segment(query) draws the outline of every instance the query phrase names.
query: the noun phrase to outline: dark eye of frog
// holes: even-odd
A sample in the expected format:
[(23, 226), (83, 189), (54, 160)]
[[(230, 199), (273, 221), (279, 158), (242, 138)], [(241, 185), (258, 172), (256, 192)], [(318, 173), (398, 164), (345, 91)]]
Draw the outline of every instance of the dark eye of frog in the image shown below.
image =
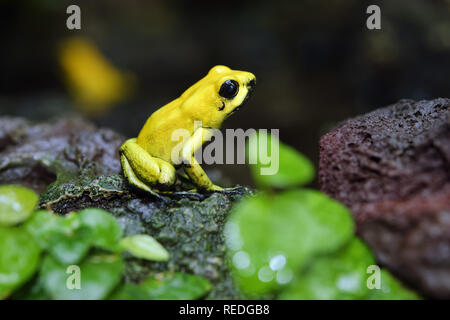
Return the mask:
[(234, 80), (226, 80), (222, 85), (219, 91), (219, 95), (227, 99), (231, 99), (234, 98), (237, 94), (239, 90), (239, 84)]

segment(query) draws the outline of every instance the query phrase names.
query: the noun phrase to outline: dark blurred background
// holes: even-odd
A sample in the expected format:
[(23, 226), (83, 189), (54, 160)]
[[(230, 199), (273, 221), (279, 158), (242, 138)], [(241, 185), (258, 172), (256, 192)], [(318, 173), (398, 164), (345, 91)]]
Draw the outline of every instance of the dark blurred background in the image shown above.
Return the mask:
[[(136, 136), (148, 116), (156, 109), (174, 99), (217, 64), (223, 64), (235, 69), (251, 71), (257, 76), (257, 89), (248, 104), (223, 125), (227, 128), (279, 128), (281, 140), (295, 147), (317, 163), (319, 137), (342, 120), (395, 102), (401, 98), (426, 99), (450, 96), (450, 0), (428, 0), (366, 1), (354, 0), (258, 1), (246, 3), (242, 1), (95, 1), (33, 0), (23, 1), (9, 0), (0, 2), (1, 45), (0, 74), (0, 113), (25, 117), (34, 120), (45, 120), (63, 115), (82, 114), (102, 126), (108, 126), (128, 137)], [(95, 103), (83, 107), (70, 86), (66, 70), (62, 67), (61, 44), (75, 37), (81, 37), (101, 54), (104, 60), (124, 75), (122, 85), (131, 89), (119, 99), (112, 98), (100, 107)], [(235, 183), (250, 183), (248, 171), (244, 165), (220, 165), (220, 170)], [(382, 30), (367, 30), (366, 25), (366, 7), (374, 3), (381, 7)], [(66, 7), (74, 3), (81, 7), (81, 30), (67, 30), (66, 25)], [(75, 53), (67, 59), (77, 60), (79, 56)], [(103, 84), (102, 76), (101, 71), (96, 81)]]

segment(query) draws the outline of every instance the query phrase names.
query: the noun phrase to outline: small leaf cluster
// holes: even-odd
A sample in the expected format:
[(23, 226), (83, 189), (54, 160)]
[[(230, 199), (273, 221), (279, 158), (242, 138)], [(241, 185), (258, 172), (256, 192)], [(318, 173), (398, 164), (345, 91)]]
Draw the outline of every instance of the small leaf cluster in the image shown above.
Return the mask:
[[(279, 150), (274, 149), (271, 139), (277, 138), (260, 134), (249, 138), (247, 156), (258, 161), (251, 165), (251, 171), (258, 186), (264, 190), (255, 196), (244, 199), (234, 207), (225, 228), (225, 232), (229, 261), (235, 282), (248, 297), (255, 298), (269, 297), (283, 299), (416, 299), (417, 295), (403, 287), (387, 270), (379, 269), (380, 286), (377, 290), (375, 276), (368, 272), (376, 263), (374, 256), (370, 250), (355, 234), (355, 225), (349, 210), (339, 202), (316, 190), (300, 187), (314, 180), (314, 168), (308, 159), (292, 148), (278, 141)], [(279, 161), (279, 171), (272, 175), (261, 175), (262, 168), (272, 165), (261, 161), (260, 155), (268, 152), (273, 161)]]
[[(36, 210), (38, 195), (29, 189), (14, 185), (1, 185), (0, 190), (0, 299), (167, 299), (171, 298), (194, 299), (202, 297), (212, 288), (209, 281), (197, 276), (180, 273), (165, 273), (153, 275), (141, 283), (135, 284), (124, 283), (125, 260), (122, 253), (126, 251), (134, 257), (154, 261), (166, 261), (171, 258), (162, 245), (149, 235), (136, 235), (124, 237), (120, 224), (106, 211), (99, 209), (86, 209), (61, 216), (45, 210)], [(75, 285), (76, 280), (71, 270), (79, 270), (79, 284)]]

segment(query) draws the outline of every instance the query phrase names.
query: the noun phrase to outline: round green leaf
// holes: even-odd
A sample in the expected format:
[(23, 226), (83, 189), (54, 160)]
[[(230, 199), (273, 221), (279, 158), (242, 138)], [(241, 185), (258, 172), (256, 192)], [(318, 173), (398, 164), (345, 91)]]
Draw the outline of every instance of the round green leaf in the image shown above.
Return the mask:
[(44, 289), (41, 277), (37, 276), (36, 277), (32, 277), (32, 279), (26, 282), (26, 283), (16, 290), (13, 293), (8, 299), (15, 300), (50, 300), (50, 297), (46, 293)]
[(198, 299), (202, 297), (211, 290), (211, 283), (206, 279), (198, 276), (182, 273), (167, 273), (157, 276), (151, 277), (138, 285), (130, 284), (126, 284), (119, 289), (111, 298), (117, 300), (189, 300)]
[(374, 300), (414, 300), (421, 299), (416, 293), (410, 290), (405, 287), (394, 277), (390, 274), (387, 270), (381, 269), (381, 275), (380, 277), (381, 281), (381, 285), (379, 289), (375, 288), (371, 289), (367, 299)]
[(152, 300), (150, 294), (142, 286), (130, 283), (126, 283), (119, 286), (111, 295), (108, 299), (109, 300)]
[[(121, 281), (124, 265), (121, 256), (115, 255), (97, 255), (89, 257), (79, 265), (79, 269), (69, 265), (60, 263), (51, 256), (46, 256), (42, 264), (40, 275), (46, 292), (52, 299), (61, 300), (96, 300), (105, 299)], [(80, 289), (70, 287), (76, 283), (75, 277), (80, 277)]]
[(35, 240), (41, 248), (49, 251), (59, 262), (69, 264), (77, 263), (83, 259), (92, 245), (106, 249), (113, 250), (117, 248), (122, 232), (120, 226), (112, 216), (105, 211), (97, 209), (87, 209), (77, 213), (71, 213), (65, 216), (60, 216), (47, 211), (38, 211), (33, 216), (25, 225), (28, 231), (34, 236)]
[(16, 185), (2, 185), (0, 188), (0, 225), (7, 226), (11, 226), (24, 221), (29, 217), (35, 208), (38, 201), (38, 195), (32, 190)]
[(277, 137), (264, 133), (259, 133), (250, 137), (247, 146), (247, 160), (250, 165), (251, 172), (256, 183), (262, 188), (272, 187), (273, 188), (290, 188), (306, 184), (310, 182), (314, 179), (315, 173), (314, 167), (310, 160), (293, 148), (279, 141)]
[(101, 209), (84, 209), (78, 213), (78, 217), (82, 226), (85, 226), (91, 229), (92, 233), (92, 244), (98, 247), (114, 251), (117, 249), (117, 246), (123, 234), (120, 225), (112, 215), (106, 211)]
[(333, 252), (341, 247), (351, 239), (354, 231), (354, 224), (348, 209), (336, 201), (317, 191), (306, 189), (286, 192), (273, 196), (265, 194), (243, 200), (233, 209), (225, 230), (226, 241), (231, 265), (240, 288), (246, 293), (258, 295), (269, 292), (294, 280), (294, 276), (300, 272), (304, 266), (308, 264), (314, 256)]
[(40, 210), (35, 212), (32, 216), (24, 225), (28, 232), (33, 236), (36, 243), (43, 249), (47, 249), (49, 245), (50, 239), (53, 233), (59, 230), (58, 225), (58, 221), (62, 218), (49, 211), (44, 210)]
[(120, 242), (121, 247), (129, 252), (135, 256), (139, 258), (156, 261), (167, 261), (169, 258), (169, 254), (162, 245), (150, 236), (146, 235), (136, 235), (124, 238)]
[(42, 249), (47, 250), (57, 259), (62, 263), (77, 263), (84, 257), (91, 245), (91, 231), (88, 227), (81, 226), (80, 222), (76, 213), (71, 213), (65, 216), (61, 216), (45, 210), (40, 210), (35, 213), (24, 225), (30, 234), (33, 235), (35, 241)]
[(366, 281), (368, 277), (367, 268), (375, 263), (374, 256), (363, 242), (355, 237), (347, 246), (330, 256), (317, 258), (307, 270), (299, 275), (298, 280), (283, 291), (279, 297), (280, 299), (311, 300), (332, 300), (355, 299), (363, 299), (369, 292)]
[(152, 295), (152, 299), (175, 300), (175, 299), (179, 300), (198, 299), (205, 295), (211, 288), (211, 283), (206, 279), (198, 276), (182, 273), (171, 274), (167, 273), (162, 278), (154, 277), (149, 278), (141, 285)]
[(92, 235), (91, 230), (85, 227), (81, 227), (73, 232), (68, 234), (58, 231), (51, 234), (49, 242), (48, 250), (51, 255), (60, 262), (64, 264), (75, 264), (81, 261), (85, 257), (89, 250), (91, 246), (91, 239)]
[(64, 233), (69, 234), (81, 227), (80, 219), (79, 218), (77, 213), (73, 212), (70, 213), (63, 216), (61, 216), (57, 214), (53, 214), (58, 217), (57, 222), (57, 227), (59, 231)]
[(29, 279), (36, 270), (39, 260), (40, 249), (34, 241), (33, 237), (23, 228), (8, 228), (0, 227), (0, 299), (7, 297), (12, 291)]

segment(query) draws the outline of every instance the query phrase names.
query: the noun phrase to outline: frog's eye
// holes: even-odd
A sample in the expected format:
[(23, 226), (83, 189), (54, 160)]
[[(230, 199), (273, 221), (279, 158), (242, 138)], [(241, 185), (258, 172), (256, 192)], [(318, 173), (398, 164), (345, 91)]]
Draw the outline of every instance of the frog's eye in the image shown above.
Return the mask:
[(239, 85), (237, 81), (233, 80), (226, 80), (222, 85), (219, 91), (219, 95), (227, 99), (230, 99), (234, 98), (237, 94), (239, 89)]

